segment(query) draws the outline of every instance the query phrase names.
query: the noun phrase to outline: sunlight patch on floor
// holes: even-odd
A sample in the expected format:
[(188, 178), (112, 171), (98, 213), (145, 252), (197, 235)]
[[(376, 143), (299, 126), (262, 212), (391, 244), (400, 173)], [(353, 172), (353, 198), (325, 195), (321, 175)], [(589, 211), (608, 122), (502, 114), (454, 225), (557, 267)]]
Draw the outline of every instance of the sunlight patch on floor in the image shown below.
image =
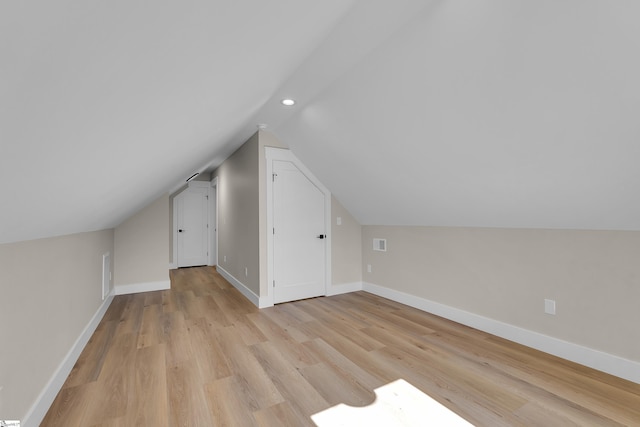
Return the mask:
[(375, 389), (376, 399), (372, 404), (364, 407), (352, 407), (344, 404), (340, 404), (311, 416), (312, 420), (319, 427), (332, 427), (362, 425), (371, 426), (389, 426), (424, 427), (428, 426), (465, 427), (473, 427), (473, 425), (461, 417), (404, 380), (400, 379)]

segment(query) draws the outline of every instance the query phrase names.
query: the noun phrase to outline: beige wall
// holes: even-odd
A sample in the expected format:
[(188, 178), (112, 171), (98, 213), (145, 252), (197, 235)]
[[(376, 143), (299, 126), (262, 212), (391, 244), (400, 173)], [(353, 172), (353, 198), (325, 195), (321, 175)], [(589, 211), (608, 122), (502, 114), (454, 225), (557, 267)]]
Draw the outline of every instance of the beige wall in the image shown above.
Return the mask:
[(167, 231), (169, 227), (169, 194), (164, 194), (153, 202), (118, 226), (115, 230), (114, 237), (115, 252), (114, 263), (114, 282), (116, 286), (133, 285), (153, 282), (168, 281), (169, 245), (169, 235)]
[(106, 230), (9, 244), (0, 244), (0, 387), (0, 414), (6, 419), (22, 419), (54, 374), (68, 352), (102, 304), (102, 256), (107, 253), (114, 254), (114, 230)]
[[(336, 198), (332, 196), (332, 220), (331, 231), (332, 253), (331, 257), (332, 263), (332, 285), (337, 285), (351, 283), (358, 283), (362, 281), (362, 227), (342, 205)], [(341, 220), (341, 225), (336, 224), (339, 217)]]
[(258, 141), (257, 132), (242, 146), (227, 159), (213, 174), (218, 177), (218, 265), (241, 282), (257, 295), (260, 293), (259, 207), (259, 183), (258, 170), (259, 166)]
[[(638, 338), (640, 287), (640, 232), (462, 228), (363, 226), (362, 253), (363, 280), (533, 331), (635, 361), (640, 361), (640, 342)], [(371, 249), (373, 237), (387, 238), (388, 252), (375, 252)], [(543, 312), (545, 298), (557, 300), (557, 315), (551, 316)], [(372, 265), (372, 273), (366, 273), (367, 263)]]

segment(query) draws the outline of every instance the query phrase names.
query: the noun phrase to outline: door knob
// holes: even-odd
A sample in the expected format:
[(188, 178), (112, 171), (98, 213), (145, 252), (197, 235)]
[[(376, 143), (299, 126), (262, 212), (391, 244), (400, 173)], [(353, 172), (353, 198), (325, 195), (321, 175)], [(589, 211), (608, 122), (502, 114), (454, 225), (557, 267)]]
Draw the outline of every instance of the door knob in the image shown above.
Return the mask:
[(181, 233), (183, 232), (183, 229), (179, 229), (178, 232)]
[(317, 236), (317, 238), (322, 239), (323, 239), (327, 236), (325, 234), (321, 234)]

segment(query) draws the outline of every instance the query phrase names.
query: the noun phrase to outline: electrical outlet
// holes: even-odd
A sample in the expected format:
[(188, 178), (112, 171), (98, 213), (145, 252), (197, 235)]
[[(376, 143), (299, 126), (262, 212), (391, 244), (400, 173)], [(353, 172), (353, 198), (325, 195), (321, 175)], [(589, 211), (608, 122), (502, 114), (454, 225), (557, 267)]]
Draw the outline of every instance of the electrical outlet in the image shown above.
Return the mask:
[(370, 273), (372, 272), (372, 268), (371, 264), (367, 264), (367, 272)]
[(245, 267), (245, 276), (248, 277), (248, 268)]
[(556, 313), (556, 302), (555, 300), (545, 299), (544, 302), (544, 310), (546, 314), (555, 315)]
[(223, 260), (226, 264), (227, 261), (226, 254), (223, 258)]
[(342, 225), (342, 219), (341, 217), (337, 217), (336, 222), (337, 225)]

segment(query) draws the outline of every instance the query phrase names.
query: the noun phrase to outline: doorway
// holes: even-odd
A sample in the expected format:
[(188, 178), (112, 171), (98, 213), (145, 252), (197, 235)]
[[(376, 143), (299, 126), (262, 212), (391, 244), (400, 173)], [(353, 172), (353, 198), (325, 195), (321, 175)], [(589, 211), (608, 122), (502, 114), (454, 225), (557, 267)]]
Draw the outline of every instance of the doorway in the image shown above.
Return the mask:
[(268, 276), (269, 290), (267, 299), (272, 304), (326, 295), (331, 276), (330, 263), (330, 193), (296, 157), (289, 150), (266, 148), (268, 181), (267, 188), (267, 202), (268, 246)]
[(207, 265), (209, 261), (209, 194), (210, 182), (190, 182), (188, 187), (174, 198), (174, 239), (176, 251), (176, 259), (177, 267), (186, 267)]

